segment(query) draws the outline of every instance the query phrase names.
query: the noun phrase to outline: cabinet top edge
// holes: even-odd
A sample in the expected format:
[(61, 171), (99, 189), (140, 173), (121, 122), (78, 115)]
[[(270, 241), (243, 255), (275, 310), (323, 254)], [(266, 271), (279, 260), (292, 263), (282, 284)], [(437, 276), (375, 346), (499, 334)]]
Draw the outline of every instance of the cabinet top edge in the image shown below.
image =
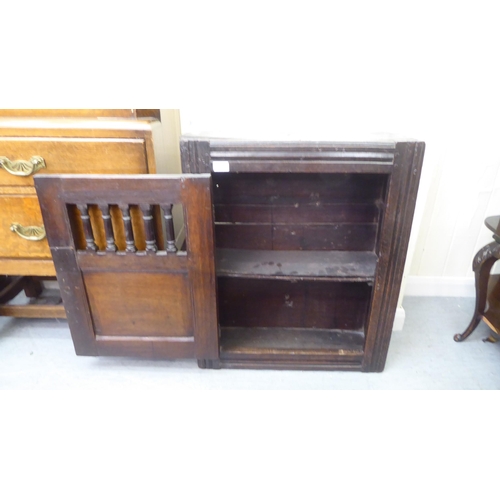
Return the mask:
[(35, 182), (41, 179), (55, 182), (60, 179), (65, 180), (71, 180), (75, 181), (82, 180), (90, 181), (94, 180), (98, 181), (105, 180), (109, 180), (135, 182), (139, 180), (155, 182), (163, 180), (174, 180), (195, 179), (210, 179), (211, 175), (208, 173), (199, 173), (193, 174), (189, 173), (173, 174), (37, 174), (35, 177)]
[(398, 143), (423, 143), (415, 139), (405, 138), (379, 138), (375, 137), (371, 140), (344, 140), (322, 141), (300, 140), (254, 140), (228, 139), (194, 136), (182, 135), (180, 139), (181, 143), (196, 142), (208, 142), (211, 149), (223, 149), (227, 148), (246, 149), (277, 149), (282, 148), (291, 149), (318, 148), (338, 150), (344, 149), (370, 148), (368, 149), (391, 151), (396, 149)]

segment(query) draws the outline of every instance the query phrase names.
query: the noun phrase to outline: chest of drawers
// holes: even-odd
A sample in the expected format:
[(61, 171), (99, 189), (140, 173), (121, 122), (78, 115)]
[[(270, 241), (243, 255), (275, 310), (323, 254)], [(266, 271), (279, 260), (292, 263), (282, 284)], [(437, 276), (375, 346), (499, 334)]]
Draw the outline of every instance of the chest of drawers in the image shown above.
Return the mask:
[[(95, 118), (88, 109), (82, 118), (73, 110), (75, 116), (63, 118), (53, 114), (49, 117), (6, 117), (0, 118), (0, 243), (0, 304), (6, 302), (28, 283), (26, 277), (54, 277), (56, 273), (47, 241), (40, 208), (34, 185), (34, 177), (38, 174), (143, 174), (156, 173), (156, 163), (163, 153), (161, 149), (161, 122), (153, 118), (139, 118), (121, 113), (117, 117)], [(52, 314), (31, 308), (10, 307), (3, 305), (0, 309), (0, 315), (31, 316), (61, 316), (64, 310)], [(6, 293), (5, 289), (9, 285), (13, 289)], [(19, 283), (12, 287), (16, 276)], [(17, 113), (24, 116), (29, 110)], [(14, 110), (9, 110), (13, 116)]]

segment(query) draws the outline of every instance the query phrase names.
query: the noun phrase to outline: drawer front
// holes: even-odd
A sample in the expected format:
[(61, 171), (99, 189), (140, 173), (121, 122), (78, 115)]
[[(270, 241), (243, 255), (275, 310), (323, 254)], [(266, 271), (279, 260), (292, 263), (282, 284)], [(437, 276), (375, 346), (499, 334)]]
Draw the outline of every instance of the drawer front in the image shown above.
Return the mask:
[[(119, 138), (102, 138), (98, 139), (88, 138), (23, 138), (1, 137), (0, 142), (0, 185), (25, 186), (33, 185), (33, 175), (31, 171), (32, 157), (41, 157), (46, 167), (37, 171), (47, 174), (55, 173), (134, 174), (148, 173), (145, 144), (143, 139)], [(24, 167), (18, 162), (23, 159)], [(21, 171), (24, 175), (15, 175)]]
[[(51, 254), (46, 237), (38, 241), (34, 241), (26, 238), (40, 238), (43, 234), (41, 229), (44, 225), (38, 200), (36, 196), (0, 195), (0, 258), (51, 258)], [(11, 228), (15, 223), (18, 233), (14, 232)]]

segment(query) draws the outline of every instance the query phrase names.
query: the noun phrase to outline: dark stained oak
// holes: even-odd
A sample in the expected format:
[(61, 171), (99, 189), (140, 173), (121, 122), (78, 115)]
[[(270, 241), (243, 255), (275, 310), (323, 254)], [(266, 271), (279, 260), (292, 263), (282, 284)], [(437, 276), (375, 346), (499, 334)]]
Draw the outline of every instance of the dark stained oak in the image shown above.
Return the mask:
[(260, 250), (310, 250), (373, 251), (376, 247), (380, 215), (383, 210), (383, 200), (388, 178), (384, 175), (335, 174), (303, 172), (289, 173), (213, 173), (214, 189), (216, 246), (220, 248), (240, 248)]
[[(137, 356), (151, 358), (196, 358), (200, 368), (257, 368), (380, 371), (384, 369), (401, 282), (424, 153), (424, 142), (398, 141), (363, 143), (263, 142), (183, 138), (180, 144), (183, 176), (40, 175), (34, 178), (77, 354)], [(179, 244), (172, 217), (172, 206), (181, 205), (187, 239)]]
[(314, 202), (301, 204), (297, 202), (287, 205), (282, 205), (218, 204), (214, 206), (217, 223), (254, 223), (279, 225), (280, 224), (296, 224), (361, 223), (375, 223), (378, 219), (379, 210), (375, 203), (320, 203)]
[[(189, 176), (116, 176), (40, 175), (35, 181), (70, 328), (77, 355), (115, 355), (154, 358), (198, 358), (200, 362), (214, 366), (218, 363), (218, 339), (212, 336), (217, 330), (215, 299), (215, 278), (211, 190), (209, 175)], [(159, 207), (169, 210), (174, 203), (180, 203), (184, 208), (187, 240), (186, 251), (178, 252), (169, 240), (167, 249), (158, 248), (155, 229), (166, 222)], [(99, 239), (97, 253), (89, 241), (102, 226), (106, 240)], [(72, 219), (78, 216), (86, 228), (83, 244), (74, 231), (80, 226)], [(143, 225), (140, 231), (133, 223), (131, 213), (138, 208)], [(90, 207), (100, 207), (94, 214), (91, 228), (84, 214), (91, 212)], [(176, 238), (170, 227), (166, 232), (171, 240)], [(114, 210), (115, 220), (110, 216)]]
[[(220, 366), (230, 368), (322, 369), (382, 371), (385, 365), (407, 249), (425, 147), (421, 142), (392, 140), (377, 142), (340, 143), (330, 142), (259, 142), (187, 137), (180, 140), (183, 171), (193, 173), (210, 172), (213, 178), (218, 306), (218, 317), (221, 334)], [(346, 345), (336, 350), (333, 338), (349, 331), (358, 333), (341, 337)], [(310, 339), (312, 348), (302, 348)]]
[(221, 358), (246, 359), (258, 358), (260, 356), (274, 356), (282, 358), (287, 357), (291, 358), (301, 354), (321, 356), (335, 355), (340, 356), (347, 356), (353, 359), (361, 359), (363, 354), (364, 336), (362, 332), (319, 329), (291, 328), (222, 328)]
[(214, 205), (229, 204), (234, 205), (249, 204), (269, 206), (291, 206), (307, 204), (319, 206), (326, 204), (371, 204), (382, 197), (388, 175), (340, 173), (333, 175), (329, 173), (311, 173), (305, 170), (300, 172), (290, 173), (213, 173), (214, 189)]
[(218, 248), (238, 248), (262, 250), (291, 250), (324, 251), (330, 250), (345, 251), (373, 251), (375, 247), (378, 226), (374, 223), (366, 224), (290, 224), (284, 225), (239, 223), (235, 224), (220, 223), (216, 222), (215, 228), (216, 240)]
[(135, 245), (133, 228), (131, 218), (131, 212), (130, 207), (126, 204), (121, 204), (120, 207), (122, 218), (124, 225), (125, 234), (126, 252), (134, 253), (138, 250)]
[[(189, 300), (189, 282), (186, 274), (148, 273), (144, 264), (144, 272), (127, 272), (127, 268), (120, 272), (94, 271), (84, 271), (83, 278), (87, 292), (96, 335), (114, 336), (181, 337), (194, 337), (193, 314)], [(125, 285), (131, 292), (122, 291)]]
[(270, 277), (263, 279), (220, 277), (218, 283), (219, 322), (221, 327), (268, 328), (291, 328), (343, 330), (364, 331), (372, 289), (369, 284), (361, 282), (330, 282), (326, 280), (281, 280)]
[(373, 281), (378, 257), (372, 252), (359, 251), (355, 252), (307, 251), (274, 251), (234, 250), (219, 248), (216, 253), (217, 276), (245, 277), (302, 278), (316, 279), (321, 278), (339, 281)]
[(366, 327), (366, 333), (365, 356), (363, 360), (363, 371), (383, 371), (385, 364), (391, 336), (407, 251), (424, 154), (425, 144), (421, 142), (397, 142), (396, 147), (394, 168), (389, 180), (385, 204), (386, 208), (383, 216), (380, 220), (380, 235), (377, 247), (379, 258), (374, 286), (374, 292)]

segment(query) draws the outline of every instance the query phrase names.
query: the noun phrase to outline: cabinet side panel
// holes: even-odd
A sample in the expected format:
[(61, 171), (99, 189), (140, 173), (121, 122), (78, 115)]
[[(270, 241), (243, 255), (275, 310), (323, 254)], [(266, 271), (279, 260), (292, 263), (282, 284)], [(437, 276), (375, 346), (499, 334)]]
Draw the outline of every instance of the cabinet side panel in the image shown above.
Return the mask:
[(216, 294), (213, 215), (211, 188), (211, 179), (207, 177), (186, 179), (183, 190), (186, 226), (189, 275), (191, 285), (195, 326), (195, 353), (198, 360), (219, 360), (219, 345)]
[(425, 147), (425, 143), (398, 143), (395, 158), (394, 172), (390, 180), (386, 211), (382, 227), (380, 246), (379, 261), (376, 277), (372, 305), (369, 319), (363, 371), (380, 371), (384, 369), (397, 303), (408, 245)]
[(210, 145), (208, 141), (192, 140), (181, 138), (180, 142), (181, 162), (183, 173), (211, 173), (210, 154)]

